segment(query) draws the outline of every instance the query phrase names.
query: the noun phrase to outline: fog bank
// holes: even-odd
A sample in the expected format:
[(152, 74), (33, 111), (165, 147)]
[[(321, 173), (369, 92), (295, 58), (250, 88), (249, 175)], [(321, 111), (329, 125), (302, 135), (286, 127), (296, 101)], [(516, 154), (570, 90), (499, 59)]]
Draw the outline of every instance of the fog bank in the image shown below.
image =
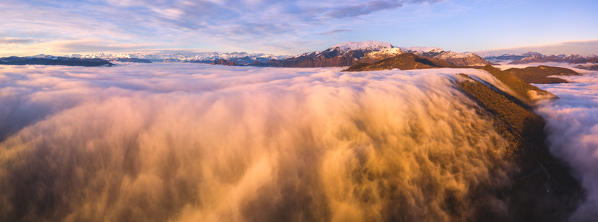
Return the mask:
[(554, 155), (566, 161), (576, 171), (577, 175), (583, 186), (588, 191), (586, 202), (573, 214), (572, 221), (592, 221), (598, 218), (598, 72), (590, 72), (582, 70), (584, 76), (574, 76), (565, 78), (573, 83), (553, 84), (542, 84), (538, 86), (555, 94), (561, 98), (557, 100), (543, 104), (539, 109), (539, 113), (545, 117), (548, 123), (547, 128), (551, 145), (551, 150)]
[[(473, 218), (477, 207), (500, 213), (506, 211), (505, 204), (490, 195), (475, 191), (489, 185), (498, 186), (508, 184), (507, 174), (513, 169), (503, 158), (506, 142), (493, 128), (491, 119), (478, 115), (475, 103), (455, 88), (452, 80), (456, 74), (464, 72), (495, 83), (486, 72), (470, 69), (394, 70), (371, 72), (341, 72), (338, 68), (298, 69), (212, 66), (196, 64), (132, 64), (109, 68), (30, 66), (0, 66), (0, 206), (0, 220), (53, 221), (362, 221), (403, 220), (444, 221), (457, 218)], [(596, 144), (590, 135), (580, 142), (581, 146)]]

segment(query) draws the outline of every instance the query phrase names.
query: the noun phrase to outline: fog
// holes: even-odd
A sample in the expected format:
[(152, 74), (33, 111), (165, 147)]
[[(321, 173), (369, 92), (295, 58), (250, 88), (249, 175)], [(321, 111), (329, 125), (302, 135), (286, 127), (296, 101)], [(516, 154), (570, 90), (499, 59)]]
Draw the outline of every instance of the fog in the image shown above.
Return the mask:
[(538, 86), (555, 94), (561, 98), (559, 100), (544, 103), (538, 110), (540, 114), (544, 116), (548, 122), (547, 129), (549, 133), (549, 140), (551, 144), (551, 150), (554, 155), (566, 161), (576, 172), (577, 176), (588, 193), (586, 201), (573, 215), (572, 221), (592, 221), (598, 218), (598, 72), (593, 72), (578, 70), (577, 71), (583, 72), (583, 76), (564, 77), (574, 83), (554, 84), (539, 84)]
[[(479, 114), (474, 103), (454, 87), (455, 74), (464, 72), (497, 84), (486, 72), (472, 69), (437, 69), (408, 71), (340, 72), (340, 68), (295, 69), (215, 66), (196, 64), (125, 64), (114, 67), (0, 66), (0, 220), (49, 221), (346, 221), (415, 220), (439, 221), (471, 217), (476, 207), (498, 212), (506, 212), (506, 206), (496, 198), (473, 192), (477, 187), (506, 185), (512, 166), (502, 160), (507, 143), (493, 128), (492, 120)], [(577, 130), (589, 132), (580, 138), (576, 132), (566, 131), (587, 154), (595, 151), (597, 127), (586, 128), (581, 122)], [(580, 153), (580, 164), (594, 164), (595, 160)], [(551, 126), (558, 126), (561, 119), (556, 116)], [(589, 169), (583, 173), (595, 175), (597, 171)], [(595, 112), (587, 118), (596, 122)]]

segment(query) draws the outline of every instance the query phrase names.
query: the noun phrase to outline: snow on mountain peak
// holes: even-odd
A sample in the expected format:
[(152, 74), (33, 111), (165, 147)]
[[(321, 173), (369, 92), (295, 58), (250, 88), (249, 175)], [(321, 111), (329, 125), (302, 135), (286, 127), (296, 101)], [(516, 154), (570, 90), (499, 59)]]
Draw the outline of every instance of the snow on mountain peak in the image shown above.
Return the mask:
[(459, 53), (451, 51), (450, 51), (440, 54), (439, 57), (441, 59), (458, 58), (466, 58), (474, 56), (474, 54), (469, 52)]
[(403, 50), (405, 51), (414, 53), (420, 55), (424, 55), (438, 58), (443, 59), (453, 59), (466, 58), (470, 57), (475, 56), (475, 54), (468, 52), (464, 52), (460, 53), (452, 51), (434, 47), (410, 47), (408, 48), (404, 48)]
[(386, 42), (378, 41), (363, 41), (359, 42), (347, 42), (335, 45), (330, 48), (339, 48), (343, 51), (354, 50), (362, 49), (375, 50), (379, 50), (387, 48), (391, 48), (393, 47), (390, 43)]
[(379, 59), (397, 55), (401, 54), (404, 52), (399, 48), (386, 48), (381, 50), (369, 52), (366, 56), (366, 57), (374, 59)]
[(443, 49), (435, 47), (411, 47), (403, 49), (406, 51), (418, 52), (425, 53), (439, 53), (444, 51)]

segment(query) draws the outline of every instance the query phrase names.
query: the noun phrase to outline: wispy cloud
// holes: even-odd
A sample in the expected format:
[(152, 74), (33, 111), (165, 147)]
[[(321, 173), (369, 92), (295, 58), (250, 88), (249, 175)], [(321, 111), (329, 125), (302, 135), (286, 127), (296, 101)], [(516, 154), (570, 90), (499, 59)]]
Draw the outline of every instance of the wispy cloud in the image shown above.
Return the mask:
[[(66, 55), (77, 53), (117, 52), (126, 52), (137, 51), (157, 47), (155, 45), (144, 43), (124, 43), (95, 39), (60, 40), (56, 41), (39, 41), (32, 44), (33, 40), (27, 41), (29, 39), (17, 39), (17, 42), (25, 42), (23, 43), (13, 43), (3, 44), (0, 40), (0, 56), (10, 56), (14, 55), (21, 56), (29, 56), (37, 54)], [(13, 40), (8, 40), (6, 41), (10, 42)]]
[(403, 6), (403, 1), (384, 1), (378, 0), (376, 1), (372, 1), (359, 4), (355, 5), (346, 6), (334, 9), (334, 10), (327, 14), (334, 18), (339, 18), (350, 17), (369, 14), (377, 11), (391, 9)]
[[(475, 0), (452, 1), (432, 0), (73, 0), (53, 1), (31, 0), (2, 0), (0, 4), (0, 39), (10, 37), (32, 39), (28, 44), (36, 45), (46, 41), (100, 39), (113, 42), (155, 45), (159, 48), (182, 49), (199, 49), (215, 51), (242, 51), (290, 54), (319, 49), (343, 41), (379, 40), (395, 42), (399, 45), (430, 45), (459, 50), (474, 50), (513, 45), (526, 45), (539, 39), (553, 42), (574, 39), (592, 39), (598, 32), (594, 23), (588, 22), (595, 20), (595, 5), (585, 3), (567, 4), (559, 3), (555, 0), (539, 3), (540, 0), (531, 0), (517, 5)], [(521, 23), (521, 14), (538, 18), (528, 23)], [(504, 18), (503, 14), (513, 11), (519, 13), (519, 17)], [(533, 6), (540, 4), (548, 5), (546, 10), (540, 10)], [(488, 29), (488, 24), (504, 24)], [(353, 30), (342, 35), (332, 35), (342, 33), (347, 29)], [(577, 23), (571, 24), (564, 22), (574, 19)], [(510, 36), (507, 41), (498, 34)]]
[(341, 33), (353, 31), (350, 29), (335, 29), (333, 30), (332, 30), (324, 32), (319, 33), (319, 34), (324, 35), (328, 35)]
[(142, 49), (146, 48), (150, 48), (154, 45), (148, 44), (143, 44), (121, 43), (109, 42), (96, 39), (89, 40), (80, 40), (66, 41), (62, 41), (52, 42), (48, 44), (59, 51), (68, 52), (82, 52), (105, 51), (129, 51)]
[(15, 38), (7, 37), (5, 38), (1, 38), (0, 40), (0, 44), (24, 44), (33, 43), (34, 41), (33, 39), (25, 38)]
[[(117, 0), (61, 1), (50, 2), (35, 0), (17, 1), (9, 0), (0, 4), (0, 8), (3, 12), (0, 17), (4, 22), (0, 29), (0, 33), (13, 33), (25, 36), (31, 36), (33, 44), (38, 39), (64, 40), (99, 39), (118, 42), (140, 42), (159, 45), (163, 48), (173, 47), (194, 48), (217, 48), (226, 50), (247, 49), (252, 47), (265, 48), (283, 45), (280, 41), (303, 41), (310, 36), (317, 36), (323, 32), (323, 28), (331, 30), (344, 30), (339, 26), (356, 18), (384, 10), (394, 9), (408, 4), (419, 4), (432, 1), (422, 0), (402, 0), (344, 1), (336, 0), (322, 1), (310, 0), (288, 1), (264, 0), (193, 0), (169, 1), (137, 0), (115, 1)], [(114, 48), (110, 46), (87, 45), (91, 48), (85, 48), (85, 44), (79, 43), (75, 48), (88, 51)]]

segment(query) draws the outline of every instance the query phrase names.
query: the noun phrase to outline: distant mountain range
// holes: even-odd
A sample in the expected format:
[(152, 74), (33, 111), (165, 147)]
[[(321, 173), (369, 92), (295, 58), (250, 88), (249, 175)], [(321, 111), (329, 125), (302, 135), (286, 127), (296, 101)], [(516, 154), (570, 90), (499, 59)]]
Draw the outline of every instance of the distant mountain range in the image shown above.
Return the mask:
[(511, 64), (517, 64), (540, 63), (550, 62), (569, 63), (577, 64), (590, 63), (598, 63), (598, 56), (591, 56), (569, 55), (544, 55), (540, 53), (536, 52), (529, 52), (518, 55), (514, 54), (506, 54), (499, 56), (489, 56), (484, 58), (487, 60), (493, 62), (507, 62)]
[(253, 63), (260, 63), (275, 59), (283, 59), (289, 56), (282, 56), (260, 53), (232, 52), (220, 53), (222, 52), (199, 52), (188, 50), (159, 50), (157, 51), (153, 51), (141, 53), (117, 54), (110, 54), (100, 53), (85, 55), (74, 54), (72, 57), (85, 58), (98, 58), (120, 62), (140, 62), (144, 63), (151, 62), (182, 62), (195, 63), (218, 64), (226, 63), (230, 65), (249, 65)]
[(114, 64), (109, 61), (104, 59), (96, 58), (84, 58), (62, 57), (49, 56), (39, 57), (19, 57), (13, 56), (11, 57), (6, 57), (0, 58), (0, 65), (54, 65), (77, 66), (86, 66), (90, 67), (97, 66), (111, 66)]
[(164, 62), (206, 63), (207, 64), (232, 65), (248, 65), (267, 62), (273, 59), (282, 59), (286, 56), (275, 56), (264, 54), (232, 53), (197, 53), (180, 51), (178, 52), (172, 52), (149, 54), (105, 54), (101, 53), (89, 55), (84, 55), (74, 54), (69, 57), (65, 56), (56, 56), (40, 54), (35, 56), (17, 57), (15, 56), (0, 58), (0, 65), (57, 65), (80, 66), (101, 66), (106, 65), (110, 66), (116, 63), (141, 63)]
[(73, 54), (69, 57), (60, 57), (45, 55), (40, 55), (28, 57), (5, 57), (2, 64), (20, 64), (75, 65), (93, 66), (117, 63), (183, 62), (188, 63), (199, 63), (238, 66), (291, 67), (338, 67), (371, 64), (386, 59), (403, 55), (407, 55), (397, 60), (411, 59), (431, 62), (426, 65), (434, 67), (434, 63), (446, 63), (443, 67), (483, 66), (495, 62), (501, 62), (508, 61), (514, 64), (540, 62), (598, 63), (598, 57), (564, 56), (546, 56), (539, 53), (527, 53), (519, 55), (506, 54), (501, 56), (494, 56), (483, 58), (473, 53), (461, 53), (430, 47), (415, 47), (407, 48), (397, 47), (387, 42), (375, 41), (365, 41), (363, 42), (350, 42), (338, 44), (322, 51), (309, 52), (296, 56), (281, 56), (259, 53), (233, 52), (228, 53), (210, 52), (198, 52), (187, 50), (159, 50), (140, 53), (122, 54), (107, 54), (101, 53), (86, 55)]
[(577, 65), (576, 68), (584, 69), (589, 70), (597, 70), (598, 72), (598, 64), (588, 64), (584, 65)]

